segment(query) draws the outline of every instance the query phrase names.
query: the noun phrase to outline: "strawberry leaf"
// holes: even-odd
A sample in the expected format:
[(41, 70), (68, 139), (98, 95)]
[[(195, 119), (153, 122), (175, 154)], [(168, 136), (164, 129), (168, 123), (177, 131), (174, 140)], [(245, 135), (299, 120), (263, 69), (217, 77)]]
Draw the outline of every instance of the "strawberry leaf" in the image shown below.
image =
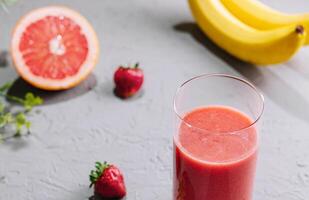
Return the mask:
[(105, 170), (106, 169), (110, 166), (106, 161), (104, 163), (98, 162), (95, 163), (95, 166), (96, 170), (91, 170), (89, 177), (89, 179), (91, 183), (89, 187), (91, 188), (93, 184), (95, 184), (100, 177), (101, 177)]

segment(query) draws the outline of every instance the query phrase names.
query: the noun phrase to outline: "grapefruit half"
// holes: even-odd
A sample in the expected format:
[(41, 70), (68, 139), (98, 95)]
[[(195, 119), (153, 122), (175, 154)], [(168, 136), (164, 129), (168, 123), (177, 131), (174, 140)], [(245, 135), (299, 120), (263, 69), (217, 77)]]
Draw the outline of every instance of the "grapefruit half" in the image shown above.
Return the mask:
[(86, 19), (77, 12), (68, 8), (60, 6), (50, 6), (31, 11), (19, 20), (13, 32), (11, 44), (11, 53), (15, 68), (20, 76), (35, 87), (47, 90), (61, 90), (70, 88), (76, 86), (90, 74), (96, 63), (99, 53), (98, 40), (95, 31)]

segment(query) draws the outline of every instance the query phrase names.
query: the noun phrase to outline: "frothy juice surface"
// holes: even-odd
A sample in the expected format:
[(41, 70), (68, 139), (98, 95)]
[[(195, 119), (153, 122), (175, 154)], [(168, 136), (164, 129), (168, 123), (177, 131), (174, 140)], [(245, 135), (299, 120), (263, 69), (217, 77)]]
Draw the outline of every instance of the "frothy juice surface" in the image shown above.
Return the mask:
[(194, 110), (184, 116), (182, 124), (180, 126), (178, 135), (174, 139), (174, 169), (174, 200), (251, 200), (252, 189), (256, 163), (257, 151), (257, 133), (254, 126), (250, 126), (253, 122), (248, 116), (232, 108), (217, 106), (211, 106)]

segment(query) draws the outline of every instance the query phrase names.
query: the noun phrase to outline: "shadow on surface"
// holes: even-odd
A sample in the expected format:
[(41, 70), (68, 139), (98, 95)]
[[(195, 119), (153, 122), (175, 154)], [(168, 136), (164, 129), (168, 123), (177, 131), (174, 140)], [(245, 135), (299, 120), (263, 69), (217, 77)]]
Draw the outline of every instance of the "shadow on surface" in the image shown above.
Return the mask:
[[(30, 135), (28, 134), (17, 137), (13, 136), (13, 132), (10, 136), (4, 136), (8, 138), (4, 139), (2, 145), (7, 146), (13, 151), (18, 151), (27, 147), (28, 145), (28, 138), (26, 138)], [(14, 133), (15, 135), (15, 132)]]
[(23, 80), (23, 79), (19, 78), (15, 81), (13, 85), (10, 89), (8, 93), (12, 95), (20, 97), (24, 97), (27, 92), (31, 92), (36, 95), (40, 96), (44, 101), (44, 105), (53, 104), (72, 99), (82, 95), (88, 92), (93, 88), (95, 87), (97, 83), (95, 75), (91, 74), (90, 76), (79, 85), (74, 88), (68, 90), (58, 91), (46, 91), (38, 89), (32, 86)]
[(116, 98), (123, 101), (134, 101), (140, 99), (145, 93), (144, 89), (143, 88), (142, 89), (132, 96), (128, 98), (122, 98), (118, 96), (115, 92), (115, 85), (113, 81), (107, 81), (101, 84), (96, 87), (95, 91), (101, 99), (102, 97), (107, 98)]
[[(287, 62), (286, 64), (289, 68), (290, 69), (300, 76), (309, 81), (309, 69), (307, 65), (308, 65), (307, 59), (309, 56), (309, 51), (304, 52), (300, 51), (298, 55), (294, 56), (298, 59), (293, 59)], [(305, 47), (304, 50), (306, 49)]]
[(127, 101), (133, 101), (139, 99), (144, 95), (144, 92), (143, 87), (142, 89), (132, 96), (125, 98), (118, 96), (114, 88), (113, 92), (114, 96), (120, 99), (120, 100)]
[(0, 50), (0, 67), (7, 67), (9, 63), (8, 61), (9, 59), (9, 54), (7, 50)]
[(224, 61), (231, 67), (255, 85), (272, 100), (285, 111), (297, 118), (308, 123), (309, 115), (309, 104), (305, 98), (301, 94), (295, 90), (290, 86), (281, 78), (272, 72), (267, 68), (256, 67), (255, 65), (248, 63), (242, 61), (232, 56), (212, 42), (199, 28), (195, 23), (188, 22), (184, 22), (174, 25), (174, 30), (190, 34), (197, 42), (201, 44), (207, 49)]
[(94, 195), (88, 198), (90, 199), (87, 200), (126, 200), (126, 197), (122, 198), (103, 198), (98, 195)]
[(94, 90), (97, 94), (99, 98), (103, 98), (101, 97), (108, 98), (115, 98), (114, 92), (113, 91), (115, 86), (113, 82), (111, 81), (106, 81), (96, 87)]

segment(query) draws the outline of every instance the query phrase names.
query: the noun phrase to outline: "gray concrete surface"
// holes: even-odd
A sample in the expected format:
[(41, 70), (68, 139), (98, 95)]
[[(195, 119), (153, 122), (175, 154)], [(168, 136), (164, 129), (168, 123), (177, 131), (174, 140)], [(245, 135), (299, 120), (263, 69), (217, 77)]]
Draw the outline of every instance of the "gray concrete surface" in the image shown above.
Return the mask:
[[(177, 86), (183, 81), (198, 74), (220, 72), (241, 76), (253, 82), (263, 93), (266, 99), (266, 108), (263, 118), (261, 132), (261, 147), (254, 196), (254, 200), (308, 200), (309, 186), (309, 62), (309, 48), (304, 48), (287, 63), (267, 68), (261, 68), (239, 62), (216, 47), (199, 31), (192, 18), (185, 0), (104, 0), (74, 1), (20, 0), (17, 4), (9, 9), (9, 14), (0, 9), (0, 50), (8, 49), (11, 30), (17, 19), (31, 9), (52, 4), (64, 4), (76, 9), (88, 18), (95, 28), (100, 38), (101, 53), (100, 60), (92, 76), (78, 88), (65, 92), (43, 94), (46, 104), (36, 109), (42, 111), (31, 116), (33, 123), (32, 134), (24, 138), (10, 140), (0, 145), (0, 200), (84, 200), (91, 196), (92, 190), (88, 189), (88, 174), (96, 160), (107, 160), (118, 165), (124, 171), (128, 192), (127, 200), (171, 200), (172, 148), (173, 120), (172, 99)], [(146, 80), (143, 93), (132, 100), (123, 101), (113, 96), (112, 74), (117, 65), (132, 63), (140, 61), (146, 75)], [(305, 0), (263, 0), (275, 8), (289, 12), (309, 11), (309, 1)], [(11, 67), (1, 67), (0, 72), (0, 83), (16, 79), (17, 75)], [(19, 79), (16, 88), (29, 88)]]

